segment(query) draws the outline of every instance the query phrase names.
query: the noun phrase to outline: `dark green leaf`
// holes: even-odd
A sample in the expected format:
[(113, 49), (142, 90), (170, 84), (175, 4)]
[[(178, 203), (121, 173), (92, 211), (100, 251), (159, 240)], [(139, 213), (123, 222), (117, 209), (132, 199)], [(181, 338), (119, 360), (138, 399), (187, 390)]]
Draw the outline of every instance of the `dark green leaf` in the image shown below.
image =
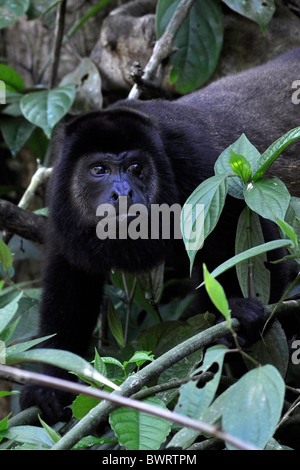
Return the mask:
[(34, 125), (22, 117), (17, 117), (13, 119), (1, 119), (1, 130), (4, 138), (12, 154), (14, 157), (23, 146), (24, 146), (31, 135), (35, 127)]
[[(202, 0), (194, 2), (185, 20), (181, 26), (175, 38), (174, 47), (177, 50), (171, 55), (170, 62), (172, 69), (170, 79), (171, 83), (176, 82), (177, 91), (184, 93), (197, 88), (205, 82), (212, 74), (218, 62), (223, 40), (223, 18), (222, 11), (219, 4), (212, 0)], [(157, 7), (156, 18), (156, 23), (157, 37), (160, 38), (168, 25), (180, 0), (160, 0)]]
[[(257, 298), (259, 300), (264, 304), (268, 304), (270, 295), (270, 271), (266, 268), (265, 263), (267, 260), (266, 252), (262, 254), (246, 260), (236, 265), (236, 271), (240, 286), (244, 297), (250, 297), (249, 284), (249, 263), (251, 263), (252, 268), (251, 272), (252, 276), (252, 280)], [(264, 244), (264, 238), (259, 218), (255, 212), (251, 212), (250, 215), (251, 228), (248, 227), (248, 210), (250, 209), (245, 208), (240, 215), (236, 231), (235, 250), (236, 255), (256, 246)]]

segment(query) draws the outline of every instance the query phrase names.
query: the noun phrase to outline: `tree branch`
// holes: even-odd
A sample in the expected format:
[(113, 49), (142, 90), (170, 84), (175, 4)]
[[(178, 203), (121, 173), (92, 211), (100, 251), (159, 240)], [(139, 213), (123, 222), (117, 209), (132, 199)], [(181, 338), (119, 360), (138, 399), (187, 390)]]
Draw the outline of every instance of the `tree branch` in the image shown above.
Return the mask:
[(0, 199), (0, 230), (5, 230), (8, 232), (12, 232), (25, 238), (42, 244), (44, 241), (46, 226), (46, 218), (40, 215), (35, 214), (32, 212), (23, 209), (8, 201)]

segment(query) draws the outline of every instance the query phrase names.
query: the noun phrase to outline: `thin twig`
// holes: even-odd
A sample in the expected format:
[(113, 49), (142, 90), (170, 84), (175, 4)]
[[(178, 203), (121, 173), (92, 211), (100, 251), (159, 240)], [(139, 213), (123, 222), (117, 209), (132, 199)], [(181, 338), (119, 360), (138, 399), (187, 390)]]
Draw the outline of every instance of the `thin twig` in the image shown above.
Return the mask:
[[(171, 20), (162, 36), (155, 44), (152, 55), (144, 70), (144, 73), (142, 77), (143, 80), (152, 80), (155, 73), (162, 61), (168, 57), (174, 52), (173, 47), (174, 39), (180, 27), (187, 15), (194, 1), (195, 0), (181, 0), (177, 7)], [(129, 99), (134, 99), (138, 98), (140, 93), (137, 85), (135, 83), (128, 96)]]

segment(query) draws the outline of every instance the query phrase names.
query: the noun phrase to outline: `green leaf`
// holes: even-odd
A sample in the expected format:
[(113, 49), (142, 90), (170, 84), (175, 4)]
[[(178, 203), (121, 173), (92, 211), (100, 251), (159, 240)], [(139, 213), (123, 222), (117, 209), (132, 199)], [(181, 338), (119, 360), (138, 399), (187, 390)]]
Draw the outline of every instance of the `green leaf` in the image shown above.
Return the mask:
[[(283, 378), (285, 378), (290, 359), (288, 342), (284, 331), (279, 321), (275, 319), (269, 327), (266, 334), (264, 334), (263, 339), (259, 340), (248, 348), (246, 352), (261, 365), (271, 364), (278, 370)], [(252, 361), (245, 360), (248, 368), (251, 370), (254, 366)]]
[(114, 307), (113, 303), (112, 303), (111, 299), (108, 299), (108, 306), (107, 313), (108, 323), (110, 330), (112, 334), (116, 340), (119, 346), (124, 346), (125, 344), (122, 325), (119, 317), (118, 313)]
[(29, 0), (14, 0), (13, 2), (10, 0), (2, 0), (0, 7), (0, 29), (4, 28), (13, 23), (17, 21), (27, 10), (29, 6)]
[[(171, 423), (161, 418), (131, 409), (123, 407), (119, 407), (110, 414), (109, 421), (111, 426), (119, 440), (120, 444), (126, 448), (126, 450), (157, 450), (166, 439), (171, 429)], [(150, 397), (142, 401), (162, 408), (167, 409), (162, 401), (155, 397)]]
[(141, 367), (145, 362), (150, 361), (150, 362), (154, 361), (154, 355), (150, 353), (152, 352), (150, 351), (136, 351), (134, 355), (127, 361), (124, 362), (124, 367), (131, 363), (136, 363), (138, 367)]
[(62, 350), (48, 349), (36, 349), (19, 353), (15, 355), (7, 354), (7, 358), (6, 362), (8, 365), (20, 362), (42, 362), (56, 366), (102, 383), (107, 385), (114, 389), (120, 388), (114, 384), (96, 371), (89, 363), (82, 358), (68, 351)]
[[(12, 68), (4, 64), (0, 64), (0, 80), (4, 81), (5, 83), (6, 90), (14, 91), (19, 90), (21, 90), (25, 88), (24, 82), (20, 75)], [(0, 26), (1, 24), (1, 5), (0, 7)]]
[(277, 222), (279, 226), (282, 230), (293, 243), (296, 249), (298, 248), (298, 241), (296, 233), (292, 226), (286, 222), (277, 218)]
[(207, 269), (204, 263), (203, 267), (205, 287), (210, 298), (213, 303), (219, 311), (223, 314), (227, 321), (230, 327), (231, 321), (230, 311), (227, 299), (224, 290), (219, 282), (212, 277)]
[[(225, 175), (223, 174), (231, 175), (233, 174), (233, 170), (229, 162), (231, 155), (231, 151), (232, 151), (239, 155), (244, 155), (252, 169), (257, 167), (257, 161), (261, 155), (257, 149), (251, 143), (243, 133), (236, 141), (221, 153), (217, 160), (215, 164), (214, 169), (216, 175)], [(229, 177), (228, 180), (228, 193), (232, 196), (240, 199), (244, 199), (243, 193), (244, 185), (240, 178), (236, 177)]]
[(20, 293), (19, 295), (12, 300), (9, 304), (2, 308), (0, 308), (0, 332), (2, 332), (8, 325), (14, 316), (18, 309), (18, 303), (23, 294), (24, 293)]
[(105, 376), (107, 376), (107, 372), (106, 368), (105, 363), (102, 359), (97, 350), (95, 348), (95, 355), (94, 366), (97, 371), (101, 374)]
[(9, 271), (7, 270), (12, 267), (13, 261), (13, 256), (9, 247), (0, 239), (0, 261), (2, 264), (5, 271), (5, 272)]
[(29, 93), (22, 98), (20, 104), (22, 113), (30, 122), (43, 129), (47, 136), (50, 139), (53, 128), (70, 109), (75, 98), (75, 86), (72, 84), (56, 88), (52, 90), (46, 90)]
[(266, 29), (266, 27), (271, 19), (276, 9), (274, 0), (263, 0), (265, 1), (257, 0), (246, 1), (244, 0), (223, 0), (224, 3), (233, 10), (246, 17), (256, 22), (261, 28), (264, 32)]
[(248, 182), (251, 176), (251, 166), (247, 159), (242, 155), (240, 155), (234, 152), (232, 148), (230, 150), (230, 157), (229, 162), (235, 174), (239, 176), (244, 183)]
[(50, 437), (54, 442), (54, 443), (58, 442), (61, 438), (60, 434), (59, 434), (53, 429), (44, 421), (42, 419), (40, 416), (38, 416), (39, 420), (42, 425), (42, 426), (46, 431)]
[(28, 121), (22, 117), (17, 117), (13, 119), (1, 119), (1, 130), (4, 138), (12, 154), (14, 157), (23, 146), (24, 146), (34, 130), (35, 126)]
[(158, 303), (160, 299), (162, 293), (164, 282), (164, 265), (163, 263), (153, 269), (149, 272), (144, 273), (140, 273), (138, 277), (138, 282), (144, 292), (147, 299), (151, 299), (153, 302)]
[(117, 444), (117, 440), (115, 439), (103, 438), (99, 438), (92, 436), (87, 436), (83, 438), (76, 444), (76, 445), (71, 448), (75, 450), (90, 447), (96, 445), (102, 445), (100, 444), (110, 443)]
[[(219, 4), (212, 0), (202, 0), (193, 3), (188, 14), (176, 35), (174, 42), (174, 47), (175, 51), (170, 58), (170, 64), (172, 67), (170, 78), (171, 83), (176, 83), (177, 92), (185, 93), (199, 87), (211, 76), (217, 64), (223, 41), (223, 17), (221, 8)], [(161, 37), (170, 21), (180, 0), (160, 0), (157, 7), (156, 16), (156, 22), (157, 38)]]
[(4, 437), (13, 441), (21, 443), (33, 444), (43, 448), (51, 448), (55, 443), (51, 438), (45, 429), (39, 427), (27, 425), (22, 425), (18, 426), (12, 427), (5, 431), (0, 431), (0, 436)]
[[(193, 375), (206, 372), (210, 369), (213, 364), (218, 364), (218, 369), (212, 380), (208, 381), (203, 387), (198, 388), (196, 382), (190, 382), (181, 386), (179, 399), (174, 411), (196, 419), (203, 420), (203, 415), (207, 410), (215, 396), (221, 376), (223, 365), (225, 355), (227, 351), (226, 347), (222, 345), (218, 345), (209, 348), (206, 352), (202, 366), (194, 371)], [(188, 448), (201, 433), (198, 431), (186, 428), (182, 428), (172, 439), (168, 446), (177, 447), (184, 449)]]
[(276, 178), (271, 179), (262, 179), (248, 184), (244, 189), (244, 195), (246, 203), (250, 208), (264, 218), (269, 219), (277, 223), (277, 218), (284, 220), (290, 201), (290, 195), (286, 187), (282, 181)]
[(97, 405), (99, 404), (100, 400), (100, 399), (95, 398), (88, 396), (80, 394), (79, 394), (73, 402), (72, 407), (72, 412), (75, 418), (79, 420), (83, 418), (92, 409)]
[[(259, 300), (265, 305), (269, 302), (271, 282), (269, 269), (266, 268), (265, 263), (267, 260), (266, 252), (251, 259), (249, 258), (236, 265), (236, 271), (240, 286), (244, 297), (250, 297), (249, 286), (249, 262), (251, 262), (252, 268), (252, 280), (257, 298)], [(236, 233), (235, 248), (235, 255), (242, 253), (248, 249), (256, 246), (263, 245), (265, 241), (258, 215), (254, 212), (250, 212), (251, 230), (248, 226), (248, 208), (245, 208), (240, 215), (238, 222)], [(249, 246), (249, 233), (250, 235), (251, 246)]]
[(260, 157), (257, 162), (257, 168), (258, 168), (255, 172), (253, 176), (253, 181), (256, 181), (264, 175), (268, 169), (285, 148), (300, 137), (300, 126), (291, 130), (281, 137), (270, 146)]
[[(181, 228), (184, 242), (190, 261), (190, 271), (192, 268), (197, 251), (201, 248), (205, 239), (212, 231), (215, 227), (218, 221), (224, 206), (227, 192), (227, 175), (223, 175), (214, 176), (206, 180), (198, 186), (184, 204), (181, 216)], [(196, 210), (196, 216), (193, 214)]]
[(8, 356), (13, 356), (18, 354), (29, 349), (54, 336), (55, 335), (50, 335), (48, 336), (47, 336), (28, 341), (24, 341), (20, 343), (15, 344), (9, 347), (7, 347), (6, 351)]
[[(226, 406), (223, 412), (222, 425), (224, 431), (256, 446), (263, 449), (273, 434), (281, 414), (284, 399), (285, 389), (285, 385), (283, 380), (278, 371), (271, 364), (254, 369), (245, 375), (234, 385), (230, 388), (230, 392), (227, 396)], [(234, 449), (233, 445), (226, 443), (228, 449)]]
[[(262, 253), (280, 248), (292, 246), (292, 242), (288, 240), (273, 240), (273, 241), (265, 243), (262, 245), (257, 246), (247, 250), (240, 254), (236, 255), (220, 265), (213, 271), (212, 270), (211, 276), (216, 277), (241, 262), (252, 257), (259, 255)], [(203, 282), (199, 287), (200, 287), (205, 283)]]

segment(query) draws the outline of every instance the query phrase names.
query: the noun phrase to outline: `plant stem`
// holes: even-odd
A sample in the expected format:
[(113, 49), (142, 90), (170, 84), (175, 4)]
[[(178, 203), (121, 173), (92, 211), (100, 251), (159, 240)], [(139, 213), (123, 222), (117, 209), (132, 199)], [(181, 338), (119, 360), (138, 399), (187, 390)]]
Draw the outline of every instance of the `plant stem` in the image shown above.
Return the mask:
[[(162, 61), (171, 55), (173, 51), (173, 47), (174, 39), (179, 29), (187, 15), (194, 1), (195, 0), (181, 0), (176, 9), (173, 16), (168, 25), (164, 33), (161, 37), (155, 44), (152, 55), (144, 70), (142, 77), (143, 80), (152, 80), (155, 73)], [(128, 96), (129, 99), (134, 99), (138, 98), (140, 93), (137, 85), (135, 83)]]
[(67, 0), (63, 0), (59, 5), (57, 9), (56, 21), (55, 34), (54, 46), (53, 51), (53, 56), (52, 67), (49, 86), (51, 90), (55, 85), (56, 80), (58, 71), (60, 56), (63, 40), (65, 21), (66, 10)]

